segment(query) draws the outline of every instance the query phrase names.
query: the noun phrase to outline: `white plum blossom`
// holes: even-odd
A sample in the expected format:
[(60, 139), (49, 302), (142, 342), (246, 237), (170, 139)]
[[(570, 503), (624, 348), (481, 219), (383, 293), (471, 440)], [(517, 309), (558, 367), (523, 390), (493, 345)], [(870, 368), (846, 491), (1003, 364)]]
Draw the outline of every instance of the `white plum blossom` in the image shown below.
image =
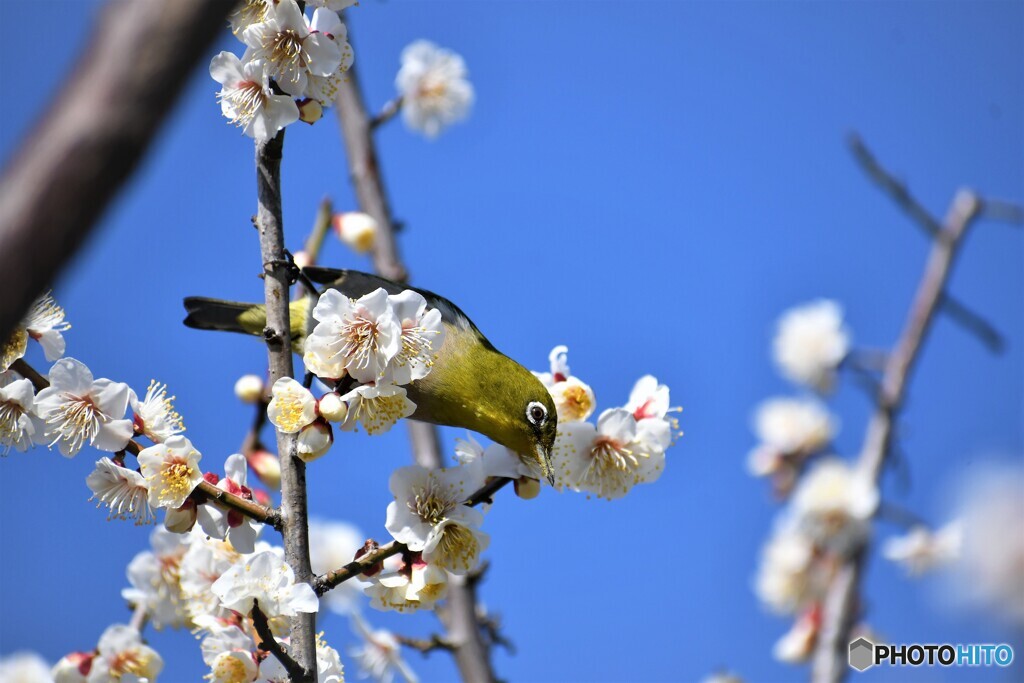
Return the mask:
[(564, 345), (558, 345), (553, 348), (549, 355), (549, 362), (550, 372), (544, 373), (533, 373), (547, 388), (558, 382), (564, 381), (570, 377), (571, 373), (567, 361), (568, 347)]
[(333, 215), (332, 224), (339, 239), (346, 244), (357, 253), (366, 253), (373, 247), (378, 229), (378, 223), (371, 215), (361, 212), (345, 212)]
[(760, 600), (777, 613), (792, 614), (802, 609), (817, 596), (819, 588), (814, 565), (817, 550), (812, 539), (787, 520), (776, 531), (763, 549), (755, 584), (755, 590)]
[[(309, 521), (309, 539), (311, 566), (314, 573), (320, 575), (343, 566), (353, 561), (356, 553), (362, 546), (366, 538), (359, 529), (345, 522), (324, 521), (314, 518)], [(369, 583), (356, 576), (341, 584), (323, 595), (322, 600), (326, 606), (335, 613), (347, 615), (357, 611), (363, 590)]]
[(401, 645), (392, 633), (384, 629), (372, 630), (359, 613), (354, 613), (351, 618), (356, 634), (362, 639), (362, 645), (357, 648), (353, 648), (348, 652), (358, 663), (361, 677), (369, 677), (380, 683), (392, 683), (396, 672), (408, 683), (418, 683), (419, 679), (402, 657)]
[(0, 376), (0, 455), (7, 455), (12, 447), (22, 453), (45, 437), (45, 424), (38, 416), (35, 411), (36, 396), (31, 381), (27, 379), (12, 379), (10, 372)]
[(750, 454), (748, 461), (748, 470), (755, 476), (773, 475), (784, 469), (792, 469), (807, 457), (821, 451), (833, 439), (837, 429), (837, 420), (817, 401), (812, 399), (774, 398), (760, 404), (755, 412), (753, 428), (760, 443)]
[(330, 448), (333, 443), (333, 431), (329, 423), (319, 418), (312, 423), (302, 429), (299, 433), (296, 444), (296, 455), (305, 462), (309, 463), (323, 456)]
[(586, 420), (596, 409), (596, 399), (592, 388), (578, 378), (571, 375), (567, 360), (568, 346), (560, 345), (553, 348), (549, 355), (550, 372), (542, 373), (533, 373), (549, 391), (555, 403), (559, 424), (565, 424), (569, 422)]
[(299, 612), (308, 613), (318, 612), (318, 599), (311, 586), (305, 583), (296, 583), (293, 570), (282, 558), (272, 551), (262, 551), (248, 557), (231, 567), (214, 582), (211, 590), (220, 600), (223, 607), (245, 615), (252, 611), (254, 601), (258, 601), (260, 611), (268, 617), (283, 616), (293, 616)]
[(210, 76), (223, 86), (217, 96), (221, 104), (222, 114), (233, 124), (241, 127), (246, 135), (260, 142), (268, 141), (286, 126), (298, 120), (299, 112), (294, 100), (288, 96), (275, 94), (270, 87), (264, 61), (250, 60), (242, 63), (236, 55), (223, 51), (213, 58), (210, 65)]
[(265, 21), (269, 18), (272, 7), (272, 0), (241, 0), (229, 16), (233, 34), (237, 37), (248, 27)]
[(91, 669), (92, 663), (96, 655), (95, 652), (72, 652), (61, 658), (52, 668), (51, 673), (54, 683), (87, 683), (87, 675)]
[(151, 380), (144, 398), (141, 402), (133, 390), (130, 395), (130, 402), (134, 416), (134, 427), (136, 432), (144, 435), (152, 441), (158, 443), (185, 430), (181, 416), (175, 411), (173, 406), (174, 396), (167, 397), (167, 385)]
[(0, 657), (0, 683), (52, 683), (53, 679), (51, 675), (49, 664), (39, 655), (30, 651), (19, 651)]
[(963, 538), (963, 527), (960, 522), (955, 521), (936, 531), (932, 531), (922, 524), (911, 528), (904, 536), (889, 538), (883, 546), (882, 553), (884, 557), (903, 566), (909, 576), (919, 576), (935, 568), (952, 562), (959, 559)]
[(186, 611), (193, 622), (198, 623), (202, 617), (212, 617), (216, 619), (227, 619), (231, 617), (231, 613), (220, 605), (219, 599), (213, 594), (211, 587), (216, 580), (236, 563), (240, 562), (241, 556), (233, 546), (226, 541), (207, 536), (205, 532), (193, 530), (189, 544), (180, 564), (180, 584), (182, 593), (185, 597)]
[(213, 661), (209, 663), (210, 669), (208, 676), (209, 683), (249, 683), (255, 680), (259, 674), (259, 669), (251, 651), (237, 650), (230, 650), (219, 653)]
[(412, 551), (421, 551), (425, 561), (454, 573), (464, 574), (476, 566), (481, 552), (488, 546), (489, 538), (480, 528), (483, 522), (483, 513), (463, 503), (484, 484), (482, 469), (474, 467), (459, 467), (429, 470), (417, 464), (397, 469), (390, 478), (389, 487), (395, 499), (387, 508), (386, 528), (396, 540), (404, 544)]
[(151, 549), (138, 553), (127, 567), (127, 577), (131, 587), (122, 590), (122, 597), (131, 605), (145, 605), (149, 621), (157, 629), (191, 627), (192, 623), (186, 608), (186, 600), (181, 587), (181, 562), (189, 546), (191, 538), (157, 527), (150, 535)]
[(779, 661), (791, 664), (799, 664), (807, 661), (812, 653), (817, 639), (821, 621), (820, 610), (813, 607), (800, 616), (794, 623), (791, 629), (778, 640), (773, 648), (773, 657)]
[(55, 362), (49, 373), (50, 386), (36, 395), (36, 412), (46, 425), (46, 439), (51, 447), (56, 444), (64, 457), (74, 457), (86, 443), (102, 451), (115, 452), (124, 449), (133, 434), (132, 421), (123, 418), (127, 409), (131, 390), (126, 384), (113, 382), (108, 379), (94, 380), (92, 373), (84, 364), (72, 358), (66, 358)]
[[(347, 41), (347, 28), (341, 21), (336, 11), (327, 9), (316, 9), (310, 27), (313, 32), (335, 44), (340, 54), (340, 62), (334, 71), (327, 76), (309, 73), (305, 94), (311, 99), (306, 103), (320, 106), (320, 116), (322, 116), (322, 107), (333, 104), (342, 82), (346, 78), (345, 74), (351, 66), (354, 58), (352, 47)], [(311, 123), (320, 118), (316, 116), (312, 120), (302, 119)]]
[(316, 400), (308, 389), (291, 377), (280, 377), (272, 387), (272, 398), (267, 408), (268, 416), (270, 420), (280, 432), (289, 434), (297, 433), (316, 419)]
[(428, 309), (426, 299), (420, 294), (412, 290), (405, 290), (396, 295), (389, 295), (388, 299), (401, 330), (401, 347), (389, 366), (389, 376), (392, 384), (403, 385), (427, 376), (431, 369), (444, 340), (445, 332), (442, 322), (441, 312), (435, 308)]
[(143, 643), (139, 632), (131, 626), (120, 624), (109, 626), (98, 642), (98, 655), (94, 658), (88, 677), (88, 683), (108, 683), (112, 681), (126, 681), (130, 680), (155, 682), (163, 667), (163, 660), (155, 650)]
[(655, 376), (645, 375), (636, 382), (631, 392), (625, 409), (632, 413), (638, 423), (648, 419), (658, 419), (667, 421), (672, 431), (678, 431), (678, 422), (674, 418), (670, 418), (667, 414), (682, 411), (681, 407), (670, 407), (670, 391), (667, 385), (659, 383)]
[(861, 537), (868, 532), (868, 522), (878, 506), (879, 498), (877, 488), (870, 479), (840, 459), (832, 457), (819, 462), (800, 480), (792, 498), (791, 509), (799, 523), (819, 542), (831, 542), (837, 550), (843, 551), (848, 548), (854, 539)]
[(457, 54), (425, 40), (419, 40), (405, 47), (401, 56), (401, 67), (396, 77), (396, 87), (402, 99), (402, 110), (403, 118), (409, 128), (421, 132), (430, 138), (436, 137), (444, 127), (460, 120), (466, 116), (474, 100), (474, 90), (467, 78), (467, 70), (463, 59)]
[(10, 338), (0, 349), (0, 372), (6, 371), (14, 361), (24, 356), (29, 338), (38, 341), (42, 347), (47, 360), (52, 362), (62, 357), (66, 347), (62, 332), (69, 330), (71, 326), (65, 319), (65, 311), (56, 302), (49, 292), (48, 292), (36, 299)]
[(137, 525), (149, 523), (153, 517), (153, 511), (148, 498), (148, 488), (145, 478), (138, 472), (116, 463), (106, 456), (97, 461), (93, 472), (88, 475), (86, 482), (93, 494), (90, 500), (98, 500), (97, 505), (105, 505), (109, 508), (108, 519), (134, 519)]
[(560, 427), (553, 454), (557, 486), (590, 493), (609, 500), (623, 497), (635, 484), (655, 482), (660, 476), (665, 464), (665, 451), (671, 443), (671, 431), (668, 423), (660, 419), (645, 419), (637, 422), (631, 413), (624, 409), (609, 409), (602, 413), (596, 426), (586, 422), (572, 422)]
[[(198, 519), (204, 532), (214, 538), (225, 539), (240, 553), (246, 554), (254, 552), (256, 540), (264, 525), (235, 510), (224, 508), (213, 502), (202, 504)], [(245, 456), (234, 453), (225, 460), (225, 476), (217, 481), (216, 487), (233, 495), (249, 500), (253, 499), (252, 491), (247, 486), (247, 462)]]
[(375, 385), (359, 385), (340, 398), (348, 405), (348, 414), (341, 428), (346, 431), (356, 430), (358, 423), (362, 425), (371, 436), (389, 431), (399, 419), (412, 415), (416, 406), (407, 396), (406, 390), (402, 387), (391, 384), (377, 384)]
[(384, 570), (370, 578), (370, 585), (366, 587), (365, 593), (370, 599), (371, 607), (383, 611), (413, 612), (422, 609), (433, 609), (435, 603), (446, 596), (448, 587), (448, 574), (439, 566), (427, 563), (420, 557), (407, 563), (403, 562), (396, 569), (385, 566)]
[(141, 471), (149, 488), (149, 501), (151, 506), (156, 508), (175, 509), (181, 507), (194, 489), (199, 485), (203, 478), (203, 474), (199, 464), (202, 456), (185, 436), (175, 435), (163, 442), (142, 450), (137, 457)]
[[(335, 73), (341, 64), (341, 47), (326, 35), (311, 31), (308, 21), (294, 0), (279, 0), (268, 14), (266, 21), (251, 25), (241, 32), (241, 39), (248, 47), (245, 57), (249, 62), (259, 62), (266, 65), (267, 75), (274, 80), (284, 92), (294, 97), (305, 97), (309, 75), (329, 76)], [(328, 10), (320, 8), (314, 14), (315, 19)]]
[(402, 331), (400, 322), (396, 318), (388, 294), (382, 287), (354, 300), (333, 289), (329, 289), (320, 296), (312, 314), (318, 323), (306, 341), (304, 359), (307, 368), (319, 377), (327, 379), (339, 379), (348, 374), (360, 382), (376, 382), (383, 377), (391, 360), (402, 350)]
[(822, 299), (786, 311), (779, 319), (773, 345), (774, 359), (783, 375), (794, 382), (809, 386), (820, 391), (829, 391), (834, 383), (835, 370), (847, 355), (850, 344), (850, 335), (843, 323), (843, 310), (835, 301)]

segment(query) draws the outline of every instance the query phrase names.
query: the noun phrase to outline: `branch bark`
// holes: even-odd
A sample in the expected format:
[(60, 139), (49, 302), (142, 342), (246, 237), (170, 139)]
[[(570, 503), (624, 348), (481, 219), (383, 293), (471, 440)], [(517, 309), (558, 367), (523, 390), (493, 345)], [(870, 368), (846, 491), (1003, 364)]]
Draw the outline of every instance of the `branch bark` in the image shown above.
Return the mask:
[[(346, 150), (349, 174), (361, 210), (377, 220), (378, 230), (373, 251), (374, 267), (378, 274), (398, 282), (407, 282), (408, 272), (400, 257), (392, 219), (372, 134), (374, 126), (363, 102), (356, 71), (353, 66), (339, 89), (335, 105)], [(474, 683), (485, 683), (496, 680), (490, 661), (490, 650), (476, 619), (476, 601), (475, 588), (453, 576), (449, 588), (447, 608), (438, 612), (447, 633), (462, 680)], [(433, 468), (442, 467), (444, 462), (438, 431), (434, 425), (409, 420), (408, 429), (416, 461), (424, 467)]]
[[(880, 385), (875, 409), (867, 429), (864, 445), (857, 466), (862, 474), (877, 484), (892, 446), (895, 423), (904, 401), (910, 377), (936, 315), (942, 304), (945, 290), (954, 262), (967, 231), (982, 211), (983, 202), (972, 192), (961, 190), (955, 197), (944, 221), (914, 216), (915, 211), (908, 211), (922, 226), (934, 222), (941, 227), (933, 234), (933, 246), (901, 335), (887, 361)], [(822, 625), (812, 662), (811, 680), (817, 683), (839, 683), (849, 671), (847, 650), (852, 629), (859, 615), (860, 605), (860, 585), (868, 549), (865, 541), (837, 571), (830, 584), (823, 605)], [(864, 153), (856, 155), (871, 176), (888, 175), (863, 147)], [(895, 201), (903, 207), (920, 206), (912, 197), (893, 193)]]
[[(293, 376), (289, 310), (290, 264), (285, 252), (280, 185), (280, 169), (284, 136), (283, 130), (266, 143), (257, 143), (255, 157), (257, 181), (258, 210), (256, 220), (263, 266), (267, 321), (263, 336), (268, 346), (269, 380), (271, 386), (280, 378)], [(310, 565), (309, 550), (305, 463), (296, 456), (296, 435), (277, 431), (277, 443), (281, 467), (282, 529), (286, 560), (295, 573), (297, 581), (312, 584), (313, 576)], [(292, 683), (313, 683), (317, 678), (315, 650), (315, 614), (300, 613), (291, 619), (291, 655), (302, 668), (302, 676), (292, 675)]]
[(142, 158), (201, 55), (207, 51), (235, 3), (230, 0), (111, 0), (105, 7), (88, 46), (40, 122), (8, 164), (0, 181), (0, 291), (4, 291), (4, 303), (0, 307), (0, 339), (7, 339), (34, 299), (40, 294), (83, 243), (87, 235)]

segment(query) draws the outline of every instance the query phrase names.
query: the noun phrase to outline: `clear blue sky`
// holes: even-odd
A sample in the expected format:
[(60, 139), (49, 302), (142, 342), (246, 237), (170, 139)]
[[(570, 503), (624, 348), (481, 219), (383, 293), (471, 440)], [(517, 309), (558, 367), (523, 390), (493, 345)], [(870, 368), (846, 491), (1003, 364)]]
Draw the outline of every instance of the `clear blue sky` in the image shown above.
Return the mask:
[[(363, 1), (352, 13), (356, 60), (369, 102), (378, 107), (390, 97), (401, 48), (426, 37), (465, 55), (478, 96), (472, 117), (431, 144), (392, 122), (378, 137), (394, 211), (408, 226), (400, 239), (416, 283), (446, 294), (462, 306), (500, 349), (539, 370), (553, 344), (568, 343), (573, 371), (593, 386), (604, 408), (623, 402), (635, 378), (650, 371), (671, 386), (686, 435), (673, 449), (663, 478), (614, 503), (548, 493), (531, 503), (503, 496), (487, 518), (492, 566), (482, 593), (520, 652), (496, 654), (497, 673), (510, 681), (693, 681), (724, 665), (756, 681), (804, 678), (804, 672), (773, 663), (769, 649), (789, 624), (764, 612), (749, 587), (775, 508), (763, 484), (745, 474), (750, 409), (762, 398), (790, 390), (772, 369), (768, 351), (774, 318), (789, 305), (824, 295), (844, 302), (858, 345), (886, 347), (897, 334), (928, 250), (923, 238), (860, 173), (842, 144), (852, 128), (939, 214), (961, 184), (1020, 202), (1024, 193), (1024, 5), (1018, 2), (730, 3), (419, 3)], [(201, 68), (142, 169), (106, 217), (101, 231), (55, 286), (72, 322), (67, 351), (103, 375), (144, 388), (152, 376), (170, 383), (192, 438), (216, 469), (241, 441), (250, 414), (231, 394), (237, 376), (265, 369), (265, 350), (253, 340), (188, 330), (180, 325), (184, 295), (260, 298), (251, 144), (219, 116), (213, 80)], [(971, 237), (953, 279), (953, 291), (1005, 332), (1009, 350), (996, 358), (950, 321), (939, 320), (918, 370), (901, 430), (910, 487), (886, 479), (892, 499), (938, 523), (948, 518), (947, 495), (962, 475), (987, 457), (1020, 458), (1024, 450), (1024, 231), (982, 223)], [(32, 647), (52, 659), (92, 645), (107, 623), (128, 618), (119, 594), (126, 563), (145, 546), (148, 529), (104, 521), (83, 482), (97, 454), (85, 451), (71, 462), (41, 449), (0, 462), (0, 653)], [(0, 156), (7, 158), (76, 56), (98, 5), (85, 2), (5, 3)], [(410, 459), (403, 428), (381, 438), (343, 437), (310, 479), (311, 508), (320, 516), (347, 519), (382, 538), (388, 473)], [(896, 568), (873, 559), (867, 579), (869, 620), (876, 631), (903, 642), (1000, 641), (1012, 636), (982, 617), (937, 609), (929, 584), (908, 583)], [(297, 249), (322, 195), (352, 208), (338, 130), (331, 119), (287, 132), (284, 195), (288, 244)], [(203, 671), (198, 649), (186, 633), (158, 633), (151, 640), (169, 661), (163, 681), (196, 681)], [(859, 448), (868, 404), (859, 392), (845, 387), (833, 402), (844, 423), (837, 447), (848, 456)], [(434, 629), (431, 617), (368, 614), (374, 623), (422, 636)], [(1007, 671), (917, 671), (909, 680), (1007, 679)], [(445, 656), (410, 660), (426, 680), (450, 680), (455, 670)], [(331, 265), (370, 268), (334, 242), (324, 255)], [(328, 641), (342, 648), (351, 635), (344, 620), (325, 619)], [(217, 50), (242, 48), (226, 34)]]

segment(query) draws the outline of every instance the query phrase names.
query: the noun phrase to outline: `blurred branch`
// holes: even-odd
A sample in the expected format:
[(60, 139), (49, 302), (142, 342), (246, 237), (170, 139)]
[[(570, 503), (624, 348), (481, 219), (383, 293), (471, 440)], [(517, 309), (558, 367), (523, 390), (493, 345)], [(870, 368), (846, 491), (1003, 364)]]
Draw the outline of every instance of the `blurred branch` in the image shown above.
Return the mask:
[(455, 645), (445, 638), (436, 633), (431, 635), (429, 639), (421, 639), (400, 635), (395, 635), (398, 642), (404, 646), (417, 650), (425, 655), (435, 650), (443, 650), (452, 651), (455, 649)]
[[(395, 233), (372, 134), (373, 126), (364, 105), (356, 69), (352, 67), (341, 84), (335, 104), (345, 146), (349, 172), (361, 210), (374, 218), (379, 226), (373, 250), (374, 267), (379, 275), (400, 282), (407, 282), (408, 272), (400, 258)], [(454, 576), (449, 589), (447, 608), (439, 614), (450, 641), (455, 644), (454, 655), (462, 680), (477, 683), (485, 683), (496, 680), (490, 661), (490, 648), (477, 622), (475, 589)], [(436, 426), (410, 420), (408, 427), (415, 458), (420, 465), (431, 469), (443, 466), (439, 434)]]
[(144, 631), (148, 618), (148, 612), (146, 604), (143, 602), (132, 606), (133, 613), (128, 625), (140, 634)]
[(981, 213), (984, 218), (991, 220), (1005, 222), (1018, 225), (1024, 225), (1024, 207), (1008, 202), (989, 198), (984, 200)]
[(1005, 343), (1002, 335), (993, 325), (948, 293), (942, 295), (941, 303), (942, 311), (948, 315), (952, 320), (977, 337), (992, 352), (998, 354), (1004, 350)]
[(50, 284), (83, 242), (91, 229), (138, 164), (200, 57), (210, 47), (235, 3), (229, 0), (110, 0), (103, 10), (92, 37), (45, 114), (8, 163), (0, 180), (0, 291), (4, 291), (4, 303), (0, 308), (0, 338), (6, 340), (34, 299)]
[[(263, 335), (268, 348), (269, 378), (270, 387), (281, 377), (292, 377), (293, 371), (290, 331), (289, 290), (295, 268), (285, 249), (280, 186), (280, 172), (284, 135), (282, 131), (269, 141), (255, 144), (258, 208), (255, 224), (259, 233), (260, 252), (263, 265), (266, 312), (266, 325)], [(296, 454), (297, 435), (284, 433), (277, 430), (277, 441), (281, 472), (281, 501), (283, 517), (282, 533), (286, 560), (295, 573), (297, 581), (312, 584), (313, 574), (310, 566), (305, 464)], [(315, 613), (299, 613), (291, 619), (291, 650), (299, 668), (295, 672), (289, 669), (292, 683), (313, 683), (317, 677), (315, 645)]]
[(928, 235), (933, 237), (942, 231), (942, 226), (936, 218), (911, 195), (905, 184), (879, 164), (876, 158), (857, 133), (853, 132), (848, 137), (848, 144), (855, 158), (867, 175), (905, 211)]
[[(213, 500), (228, 508), (239, 512), (255, 520), (280, 530), (282, 525), (281, 514), (276, 510), (259, 504), (255, 502), (227, 492), (203, 480), (194, 491), (207, 499)], [(48, 379), (39, 373), (23, 359), (19, 359), (12, 363), (11, 368), (20, 375), (30, 380), (37, 392), (50, 386)], [(136, 456), (146, 447), (134, 440), (129, 440), (123, 452), (128, 452)]]
[(398, 114), (401, 109), (403, 102), (402, 96), (399, 96), (386, 103), (382, 109), (370, 122), (370, 129), (374, 130), (385, 123), (389, 121)]
[[(962, 190), (954, 198), (943, 225), (935, 235), (931, 253), (900, 337), (888, 358), (880, 384), (875, 411), (869, 423), (858, 467), (861, 473), (876, 484), (892, 446), (895, 423), (904, 401), (910, 376), (935, 317), (941, 305), (954, 261), (965, 234), (981, 213), (982, 201), (971, 192)], [(860, 610), (859, 587), (867, 550), (866, 541), (862, 541), (838, 569), (829, 586), (823, 605), (822, 624), (812, 661), (812, 680), (818, 683), (834, 683), (842, 680), (848, 672), (847, 651), (851, 632)], [(908, 194), (903, 206), (920, 206)], [(887, 175), (879, 166), (878, 174)]]
[(305, 668), (293, 658), (289, 649), (283, 644), (277, 641), (269, 625), (267, 617), (259, 608), (258, 601), (254, 600), (253, 608), (251, 613), (254, 629), (261, 640), (257, 648), (274, 655), (287, 671), (291, 681), (303, 681), (309, 678)]

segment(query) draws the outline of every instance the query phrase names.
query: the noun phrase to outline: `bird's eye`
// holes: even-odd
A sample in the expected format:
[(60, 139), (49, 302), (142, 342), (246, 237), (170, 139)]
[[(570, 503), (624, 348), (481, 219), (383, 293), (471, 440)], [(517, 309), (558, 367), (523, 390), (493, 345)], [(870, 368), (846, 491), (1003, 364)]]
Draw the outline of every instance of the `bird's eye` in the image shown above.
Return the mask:
[(544, 405), (535, 401), (529, 404), (526, 412), (528, 420), (535, 425), (540, 425), (547, 419), (547, 410)]

